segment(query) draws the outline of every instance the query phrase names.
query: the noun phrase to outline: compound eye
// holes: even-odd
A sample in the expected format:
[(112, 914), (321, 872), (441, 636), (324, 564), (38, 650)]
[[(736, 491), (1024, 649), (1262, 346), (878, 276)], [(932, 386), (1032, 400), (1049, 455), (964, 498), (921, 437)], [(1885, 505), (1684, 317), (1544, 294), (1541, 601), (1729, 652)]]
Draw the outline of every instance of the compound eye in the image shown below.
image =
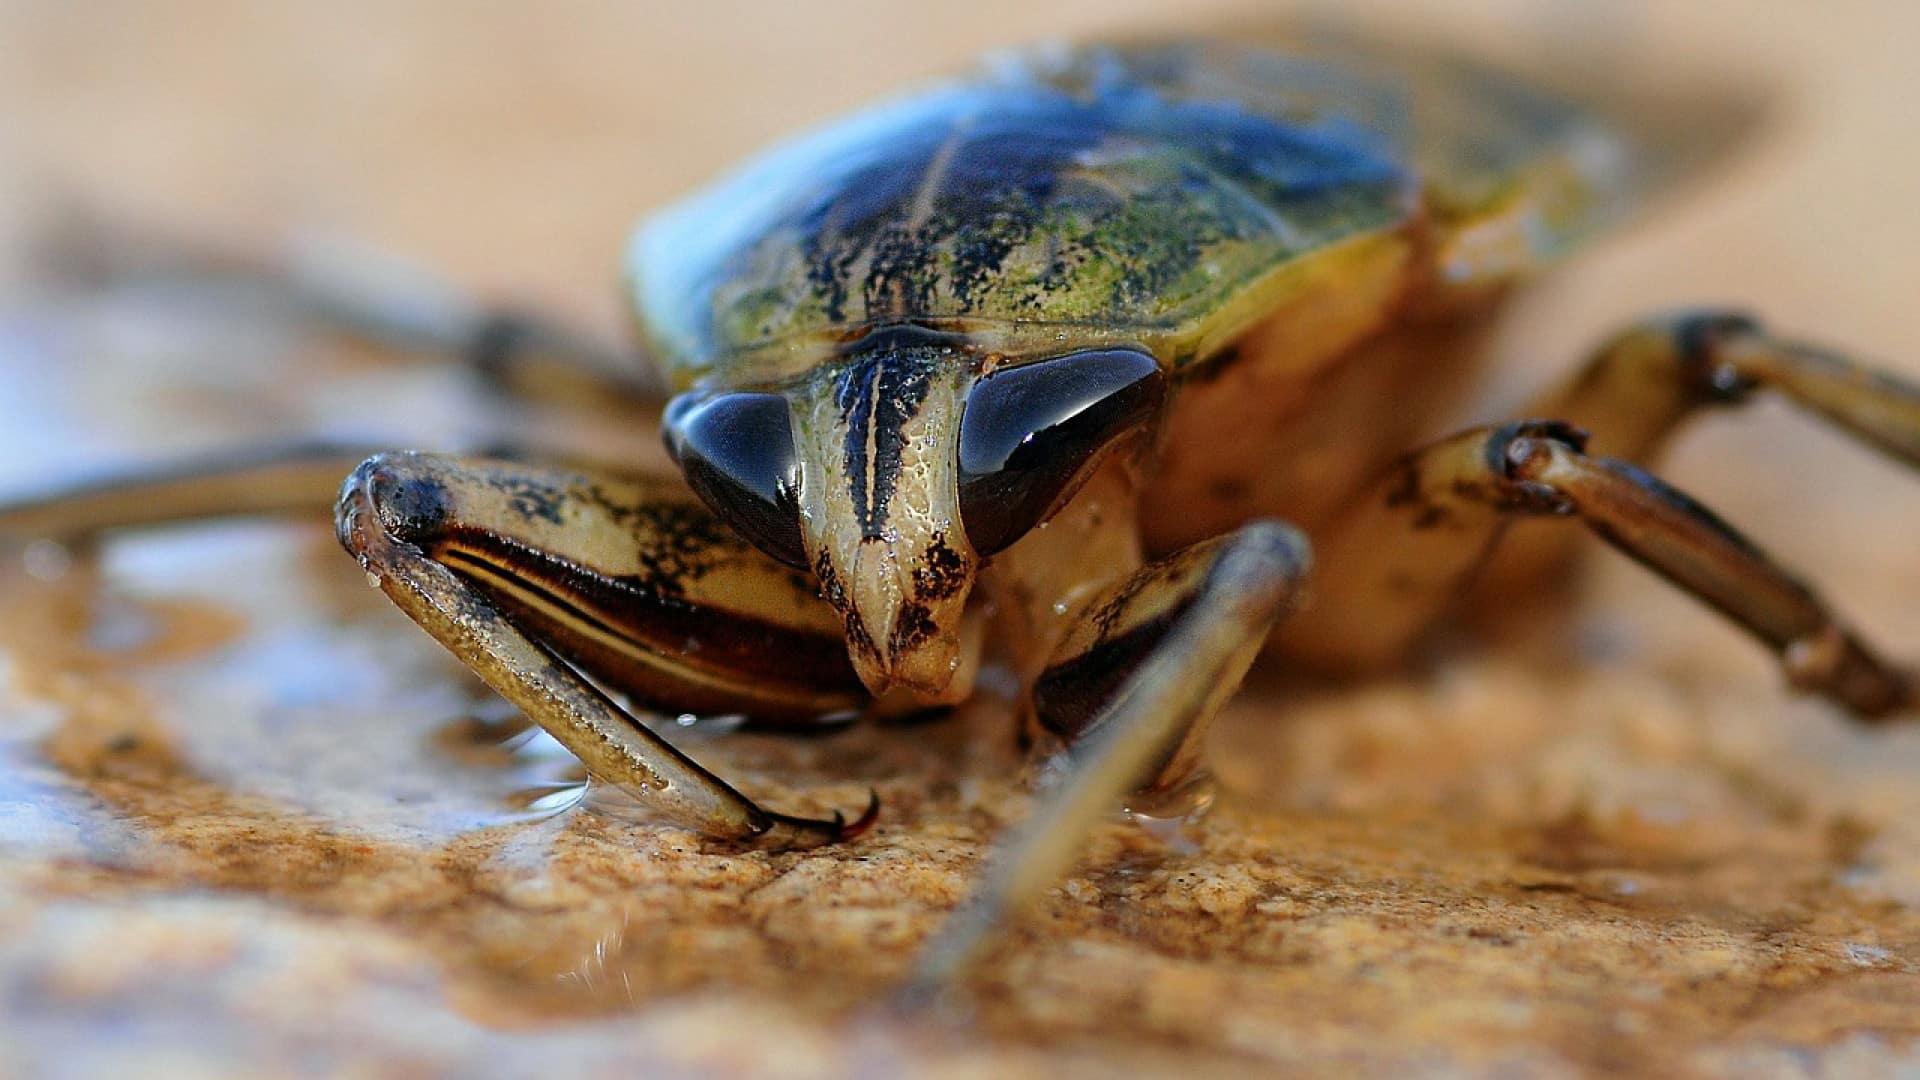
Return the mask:
[(1077, 479), (1124, 435), (1147, 421), (1161, 405), (1165, 381), (1153, 356), (1125, 349), (1081, 352), (993, 372), (975, 384), (967, 400), (959, 434), (960, 508), (970, 542), (983, 556), (1002, 550), (1046, 518), (1071, 491)]
[(740, 392), (711, 396), (687, 393), (671, 401), (665, 414), (665, 437), (668, 449), (698, 497), (747, 541), (779, 561), (798, 568), (807, 565), (796, 497), (799, 473), (786, 397), (776, 394)]

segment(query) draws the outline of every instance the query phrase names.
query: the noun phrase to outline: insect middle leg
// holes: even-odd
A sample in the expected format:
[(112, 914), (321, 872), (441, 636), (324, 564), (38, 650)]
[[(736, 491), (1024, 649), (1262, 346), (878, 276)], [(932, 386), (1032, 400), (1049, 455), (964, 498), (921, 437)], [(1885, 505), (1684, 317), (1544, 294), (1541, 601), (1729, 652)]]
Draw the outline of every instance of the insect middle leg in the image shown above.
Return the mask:
[(77, 215), (54, 233), (47, 246), (58, 268), (94, 287), (122, 284), (210, 287), (238, 308), (277, 312), (326, 333), (337, 334), (395, 352), (432, 353), (464, 361), (496, 388), (515, 395), (572, 404), (612, 402), (658, 408), (668, 394), (648, 363), (634, 352), (548, 314), (485, 302), (435, 273), (377, 249), (347, 242), (297, 236), (271, 253), (227, 248)]
[(1559, 421), (1531, 421), (1461, 433), (1408, 455), (1323, 530), (1315, 606), (1279, 629), (1274, 645), (1283, 656), (1325, 668), (1373, 668), (1389, 662), (1447, 610), (1479, 564), (1497, 555), (1495, 546), (1508, 522), (1527, 516), (1574, 517), (1619, 549), (1736, 622), (1777, 654), (1791, 683), (1803, 691), (1821, 693), (1863, 719), (1875, 720), (1916, 705), (1914, 677), (1884, 661), (1838, 619), (1812, 590), (1780, 568), (1758, 547), (1694, 500), (1632, 464), (1585, 454), (1583, 433)]
[[(336, 502), (342, 479), (381, 447), (325, 439), (273, 445), (258, 445), (204, 453), (162, 465), (136, 466), (77, 482), (65, 482), (38, 493), (26, 493), (0, 503), (0, 539), (85, 541), (102, 532), (228, 517), (325, 513)], [(531, 459), (532, 453), (520, 447), (493, 444), (474, 454), (494, 458)]]
[(65, 541), (86, 540), (105, 530), (146, 527), (218, 517), (321, 512), (335, 500), (341, 478), (367, 457), (371, 448), (317, 441), (216, 453), (163, 466), (133, 470), (0, 502), (0, 538)]
[(837, 619), (809, 578), (772, 561), (737, 538), (675, 481), (584, 473), (509, 462), (394, 453), (368, 459), (341, 492), (336, 521), (341, 541), (394, 602), (492, 687), (576, 755), (595, 778), (620, 786), (677, 823), (718, 838), (801, 844), (842, 839), (865, 829), (878, 805), (853, 824), (788, 816), (763, 809), (653, 733), (589, 682), (582, 672), (643, 702), (679, 712), (738, 713), (769, 720), (804, 720), (859, 708), (867, 697), (846, 655)]
[[(1755, 319), (1736, 312), (1701, 310), (1648, 319), (1623, 331), (1604, 344), (1573, 379), (1528, 406), (1523, 415), (1558, 418), (1589, 433), (1592, 451), (1641, 465), (1650, 464), (1687, 420), (1707, 410), (1745, 405), (1763, 391), (1772, 391), (1895, 459), (1920, 468), (1920, 386), (1868, 367), (1833, 350), (1771, 334)], [(1489, 567), (1490, 591), (1508, 594), (1537, 587), (1564, 569), (1580, 537), (1574, 531), (1524, 527), (1507, 540), (1498, 563)]]

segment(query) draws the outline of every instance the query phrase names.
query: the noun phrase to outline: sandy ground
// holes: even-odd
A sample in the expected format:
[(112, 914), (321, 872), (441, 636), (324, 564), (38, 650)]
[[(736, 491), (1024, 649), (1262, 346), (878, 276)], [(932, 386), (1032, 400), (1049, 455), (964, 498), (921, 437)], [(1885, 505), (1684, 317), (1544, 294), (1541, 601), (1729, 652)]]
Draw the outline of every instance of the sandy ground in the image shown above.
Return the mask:
[[(974, 1010), (905, 1022), (876, 1009), (937, 915), (959, 899), (990, 839), (1027, 806), (993, 735), (1005, 721), (990, 702), (947, 724), (799, 741), (692, 734), (694, 753), (782, 805), (821, 811), (881, 791), (888, 821), (861, 844), (809, 855), (734, 851), (609, 810), (551, 808), (570, 770), (537, 743), (501, 745), (513, 719), (360, 581), (323, 528), (248, 524), (125, 539), (77, 561), (45, 548), (7, 555), (0, 595), (0, 1071), (42, 1075), (635, 1071), (1148, 1070), (1865, 1074), (1912, 1067), (1920, 972), (1920, 730), (1861, 731), (1821, 704), (1787, 698), (1765, 658), (1729, 629), (1618, 560), (1595, 559), (1578, 612), (1535, 648), (1459, 641), (1413, 672), (1360, 686), (1289, 695), (1264, 678), (1231, 708), (1215, 749), (1232, 798), (1179, 844), (1116, 827), (983, 977)], [(994, 46), (1048, 34), (1210, 26), (1266, 9), (1223, 4), (703, 5), (696, 10), (606, 6), (63, 4), (0, 1), (0, 482), (17, 491), (92, 467), (299, 430), (355, 431), (425, 446), (512, 419), (443, 371), (390, 368), (204, 303), (55, 289), (29, 250), (65, 206), (253, 246), (303, 231), (373, 240), (488, 296), (541, 304), (615, 333), (621, 322), (612, 272), (629, 222), (768, 139)], [(1555, 27), (1582, 41), (1601, 77), (1626, 82), (1680, 69), (1740, 72), (1776, 88), (1773, 122), (1717, 175), (1543, 282), (1503, 337), (1488, 399), (1510, 403), (1571, 366), (1584, 345), (1630, 316), (1684, 302), (1735, 302), (1920, 376), (1920, 217), (1909, 206), (1920, 149), (1909, 133), (1920, 10), (1903, 4), (1532, 5), (1472, 2), (1432, 29), (1525, 60)], [(1920, 656), (1920, 496), (1901, 471), (1770, 404), (1691, 432), (1665, 470), (1803, 570), (1894, 655)], [(1366, 3), (1353, 17), (1406, 30), (1416, 12)]]

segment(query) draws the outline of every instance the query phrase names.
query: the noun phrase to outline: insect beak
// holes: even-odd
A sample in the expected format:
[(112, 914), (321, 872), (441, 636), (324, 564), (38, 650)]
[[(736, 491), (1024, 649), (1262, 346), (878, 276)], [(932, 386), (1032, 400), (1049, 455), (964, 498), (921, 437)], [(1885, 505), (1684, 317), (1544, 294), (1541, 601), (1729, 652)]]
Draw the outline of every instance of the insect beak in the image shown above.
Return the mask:
[(833, 572), (842, 584), (843, 594), (837, 598), (848, 623), (849, 652), (863, 681), (877, 695), (897, 686), (929, 700), (945, 700), (962, 663), (958, 629), (971, 579), (956, 581), (947, 596), (933, 597), (919, 595), (910, 564), (929, 557), (951, 563), (965, 557), (958, 552), (940, 550), (900, 553), (883, 544), (859, 544), (842, 553)]
[(795, 394), (795, 437), (800, 463), (801, 523), (809, 561), (826, 597), (842, 615), (851, 659), (866, 685), (877, 694), (898, 686), (933, 702), (963, 691), (954, 678), (961, 667), (960, 624), (979, 561), (960, 523), (955, 445), (967, 376), (937, 366), (901, 362), (899, 357), (864, 357), (816, 380)]

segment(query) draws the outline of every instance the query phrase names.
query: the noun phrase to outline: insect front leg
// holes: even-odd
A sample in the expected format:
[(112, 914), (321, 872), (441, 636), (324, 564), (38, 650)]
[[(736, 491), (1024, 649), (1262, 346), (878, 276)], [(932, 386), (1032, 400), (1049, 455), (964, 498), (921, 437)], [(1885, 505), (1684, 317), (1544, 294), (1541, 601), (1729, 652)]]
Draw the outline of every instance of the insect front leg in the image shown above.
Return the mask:
[(1133, 793), (1135, 806), (1154, 804), (1197, 779), (1201, 742), (1213, 715), (1236, 690), (1275, 622), (1298, 602), (1311, 560), (1305, 537), (1278, 522), (1254, 522), (1225, 537), (1197, 544), (1147, 566), (1081, 602), (1032, 690), (1041, 723), (1067, 744), (1071, 768), (992, 858), (979, 889), (924, 951), (911, 988), (914, 995), (938, 993), (975, 962), (995, 931), (1068, 870), (1084, 849), (1087, 835)]
[(340, 539), (382, 590), (475, 673), (575, 754), (595, 778), (618, 785), (678, 823), (715, 837), (800, 844), (845, 839), (871, 824), (877, 803), (856, 823), (793, 817), (766, 811), (668, 744), (602, 693), (582, 672), (645, 703), (679, 712), (736, 713), (773, 720), (819, 717), (858, 708), (866, 699), (839, 635), (839, 621), (807, 577), (770, 560), (729, 532), (675, 481), (593, 474), (500, 461), (389, 453), (369, 459), (346, 481), (336, 513)]
[(1578, 519), (1602, 539), (1733, 620), (1777, 654), (1792, 685), (1827, 697), (1865, 720), (1877, 719), (1916, 705), (1913, 676), (1885, 662), (1834, 615), (1816, 593), (1779, 567), (1759, 548), (1699, 503), (1631, 463), (1586, 455), (1584, 434), (1558, 421), (1530, 421), (1467, 431), (1408, 455), (1321, 532), (1315, 605), (1279, 629), (1274, 645), (1285, 657), (1331, 668), (1374, 668), (1397, 657), (1450, 606), (1473, 571), (1492, 556), (1504, 526), (1516, 519), (1541, 516)]

